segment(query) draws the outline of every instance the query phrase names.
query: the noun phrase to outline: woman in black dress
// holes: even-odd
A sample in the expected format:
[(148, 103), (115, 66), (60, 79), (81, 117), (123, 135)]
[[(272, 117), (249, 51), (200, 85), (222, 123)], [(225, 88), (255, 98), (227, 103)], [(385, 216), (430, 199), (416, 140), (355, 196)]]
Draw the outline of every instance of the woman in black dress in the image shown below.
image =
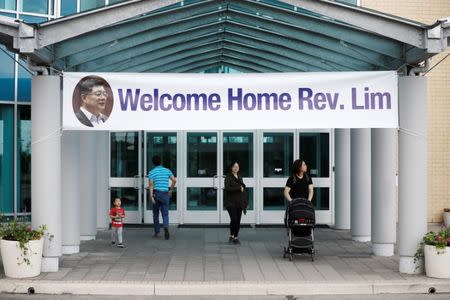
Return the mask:
[(294, 161), (292, 168), (292, 175), (288, 179), (286, 185), (284, 189), (284, 197), (288, 200), (289, 204), (293, 199), (297, 198), (301, 198), (308, 199), (310, 202), (312, 199), (314, 194), (313, 183), (311, 177), (307, 173), (307, 164), (301, 159)]
[(225, 180), (224, 197), (224, 205), (229, 213), (230, 219), (230, 232), (229, 243), (240, 244), (238, 237), (242, 213), (243, 209), (245, 214), (246, 205), (247, 207), (245, 196), (246, 198), (245, 187), (242, 177), (238, 174), (239, 170), (239, 164), (236, 162), (232, 162), (230, 169), (230, 173), (226, 176)]

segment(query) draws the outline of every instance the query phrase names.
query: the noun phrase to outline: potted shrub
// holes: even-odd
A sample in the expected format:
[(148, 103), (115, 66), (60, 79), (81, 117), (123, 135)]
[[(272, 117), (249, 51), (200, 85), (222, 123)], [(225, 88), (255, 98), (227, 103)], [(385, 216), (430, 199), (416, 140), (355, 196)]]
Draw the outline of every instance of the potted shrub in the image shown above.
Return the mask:
[(424, 236), (415, 256), (416, 260), (423, 256), (425, 260), (425, 269), (426, 275), (430, 277), (441, 278), (450, 278), (450, 227), (445, 227), (447, 228), (443, 228), (437, 233), (432, 231), (428, 233)]
[(42, 257), (43, 243), (43, 238), (46, 233), (46, 227), (44, 224), (36, 230), (34, 230), (24, 222), (19, 222), (17, 219), (0, 224), (0, 243), (1, 255), (6, 277), (19, 278), (34, 277), (40, 275)]
[(444, 223), (447, 228), (450, 227), (450, 208), (444, 208), (443, 216), (444, 222)]

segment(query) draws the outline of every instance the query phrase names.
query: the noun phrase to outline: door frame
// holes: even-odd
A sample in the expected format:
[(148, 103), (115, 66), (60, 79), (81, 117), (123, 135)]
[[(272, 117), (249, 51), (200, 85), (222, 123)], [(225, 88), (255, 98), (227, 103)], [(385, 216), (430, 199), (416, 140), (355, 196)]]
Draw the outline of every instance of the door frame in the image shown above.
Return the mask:
[(268, 210), (264, 210), (264, 202), (263, 198), (264, 188), (269, 188), (273, 187), (282, 189), (285, 185), (288, 177), (272, 178), (268, 177), (264, 177), (263, 169), (264, 167), (264, 149), (263, 151), (264, 143), (264, 133), (293, 133), (293, 160), (297, 159), (300, 155), (300, 137), (301, 133), (320, 133), (324, 132), (329, 134), (329, 177), (323, 178), (313, 177), (314, 188), (325, 187), (329, 188), (329, 210), (316, 210), (316, 222), (320, 224), (325, 224), (329, 225), (334, 224), (334, 209), (335, 205), (334, 200), (334, 129), (287, 129), (285, 130), (258, 130), (259, 153), (261, 157), (260, 161), (258, 162), (259, 170), (259, 174), (258, 178), (259, 182), (259, 188), (258, 190), (260, 199), (259, 203), (258, 224), (282, 224), (284, 217), (284, 210), (276, 210), (272, 211)]
[[(224, 133), (251, 133), (253, 140), (253, 177), (244, 177), (243, 179), (247, 186), (253, 188), (253, 209), (247, 211), (247, 214), (242, 216), (242, 224), (252, 224), (256, 223), (257, 209), (257, 192), (258, 188), (256, 175), (257, 173), (257, 160), (256, 156), (257, 150), (256, 130), (222, 130), (208, 131), (194, 130), (192, 131), (183, 131), (183, 138), (184, 140), (182, 152), (183, 162), (182, 168), (183, 172), (182, 202), (183, 202), (182, 221), (185, 224), (197, 224), (199, 219), (203, 221), (199, 223), (213, 224), (226, 224), (230, 222), (228, 212), (223, 207), (223, 202), (224, 180), (226, 173), (226, 166), (223, 166), (224, 138)], [(217, 168), (217, 173), (215, 177), (197, 178), (187, 177), (187, 139), (188, 133), (215, 133), (217, 138), (216, 150)], [(217, 189), (217, 209), (214, 211), (187, 211), (187, 189), (190, 187), (211, 187)]]
[[(221, 146), (222, 137), (219, 131), (215, 130), (193, 130), (191, 131), (182, 131), (183, 143), (183, 147), (181, 155), (180, 155), (183, 159), (181, 172), (183, 181), (183, 186), (181, 191), (183, 204), (182, 209), (182, 220), (183, 224), (216, 224), (220, 223), (220, 211), (222, 203), (220, 189), (221, 190), (219, 176), (222, 171), (222, 163), (220, 160), (220, 152), (223, 147)], [(188, 162), (187, 160), (188, 156), (187, 154), (188, 146), (188, 133), (193, 133), (216, 134), (216, 174), (211, 177), (187, 177)], [(216, 208), (215, 210), (202, 210), (196, 211), (187, 209), (188, 205), (187, 204), (188, 199), (187, 192), (189, 187), (208, 188), (213, 188), (217, 191)]]
[[(133, 132), (138, 133), (138, 173), (133, 177), (111, 177), (111, 134), (116, 133), (123, 132), (125, 131), (109, 131), (109, 148), (108, 155), (109, 159), (108, 166), (109, 183), (108, 187), (110, 196), (111, 199), (111, 188), (133, 188), (138, 191), (138, 210), (136, 211), (126, 210), (126, 216), (123, 222), (130, 224), (141, 224), (143, 216), (142, 197), (142, 153), (141, 154), (142, 136), (141, 131), (126, 131), (129, 132)], [(109, 204), (111, 209), (112, 203), (112, 198)]]
[[(142, 198), (143, 212), (143, 224), (153, 224), (153, 213), (151, 209), (147, 209), (147, 200), (149, 196), (149, 181), (147, 175), (151, 168), (147, 170), (147, 161), (152, 159), (149, 157), (147, 157), (147, 133), (160, 133), (164, 134), (171, 133), (175, 133), (176, 137), (176, 146), (177, 156), (176, 160), (177, 168), (177, 175), (176, 173), (177, 182), (175, 186), (177, 193), (176, 205), (177, 209), (175, 210), (169, 210), (169, 222), (174, 224), (180, 223), (181, 218), (180, 216), (182, 200), (181, 189), (182, 181), (179, 177), (180, 171), (179, 165), (180, 167), (182, 163), (182, 158), (180, 157), (182, 140), (182, 135), (180, 131), (143, 131), (143, 142), (142, 146), (143, 160), (142, 168), (143, 178), (143, 194)], [(160, 223), (162, 223), (162, 217), (160, 214)]]

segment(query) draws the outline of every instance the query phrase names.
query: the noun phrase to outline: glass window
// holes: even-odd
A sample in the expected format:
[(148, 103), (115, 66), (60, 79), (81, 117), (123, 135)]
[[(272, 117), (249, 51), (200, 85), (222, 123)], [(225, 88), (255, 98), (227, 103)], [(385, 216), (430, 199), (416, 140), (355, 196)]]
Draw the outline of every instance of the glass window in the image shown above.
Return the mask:
[[(213, 188), (207, 188), (187, 187), (187, 210), (207, 210), (211, 211), (217, 210), (217, 190)], [(201, 220), (198, 221), (201, 223)]]
[(77, 13), (77, 0), (61, 0), (61, 16), (64, 16), (72, 14)]
[(24, 12), (39, 13), (44, 14), (48, 14), (48, 0), (19, 0), (19, 11)]
[(139, 141), (138, 132), (111, 132), (111, 145), (110, 149), (111, 153), (111, 177), (133, 177), (139, 174), (138, 167), (139, 169)]
[(49, 18), (26, 15), (21, 14), (20, 16), (19, 14), (19, 18), (26, 22), (27, 23), (31, 23), (29, 24), (35, 23), (39, 23), (46, 22), (48, 19)]
[(187, 136), (188, 141), (187, 148), (187, 177), (211, 177), (217, 174), (217, 133), (188, 133)]
[(156, 155), (160, 156), (162, 161), (163, 166), (170, 169), (176, 177), (177, 171), (177, 138), (176, 133), (152, 133), (148, 132), (147, 135), (147, 173), (154, 167), (152, 163), (152, 156)]
[(109, 5), (118, 3), (128, 1), (126, 0), (109, 0)]
[(285, 199), (283, 194), (284, 188), (264, 188), (263, 191), (263, 209), (266, 210), (285, 210), (286, 206)]
[(121, 199), (121, 207), (125, 209), (125, 211), (138, 211), (139, 190), (132, 188), (112, 187), (111, 190), (111, 196), (110, 207), (112, 207), (112, 203), (114, 199), (118, 197), (119, 198)]
[(329, 210), (329, 188), (322, 187), (320, 188), (315, 187), (314, 189), (314, 193), (313, 197), (312, 202), (316, 210)]
[(263, 139), (264, 159), (263, 157), (264, 167), (264, 177), (286, 177), (290, 175), (290, 171), (291, 165), (293, 161), (293, 133), (264, 133)]
[(15, 10), (16, 10), (16, 0), (0, 0), (0, 9)]
[(80, 11), (83, 11), (97, 8), (101, 7), (105, 5), (105, 0), (80, 0)]
[(253, 177), (253, 133), (224, 133), (223, 150), (223, 157), (224, 175), (230, 172), (229, 168), (231, 164), (235, 161), (239, 162), (240, 170), (240, 175), (243, 177)]
[[(31, 75), (28, 70), (24, 69), (21, 65), (19, 65), (18, 70), (18, 88), (17, 92), (18, 92), (17, 98), (18, 96), (18, 101), (29, 102), (31, 101)], [(25, 66), (26, 66), (26, 62), (22, 61), (21, 59), (21, 64)]]
[[(6, 50), (6, 49), (2, 44), (0, 47), (0, 100), (13, 101), (14, 99), (14, 60), (10, 57), (14, 57), (14, 54)], [(7, 54), (3, 51), (7, 51)]]
[(330, 164), (329, 157), (330, 157), (329, 150), (329, 133), (300, 133), (300, 158), (304, 160), (308, 167), (308, 173), (313, 177), (329, 177)]
[(13, 157), (14, 147), (14, 109), (13, 105), (0, 105), (0, 213), (13, 213), (14, 197), (14, 189), (13, 191), (14, 183), (14, 161)]
[(31, 106), (27, 105), (19, 105), (17, 113), (18, 126), (17, 131), (17, 184), (17, 212), (26, 213), (31, 211)]
[(12, 18), (14, 18), (15, 20), (16, 16), (15, 14), (14, 14), (2, 12), (0, 12), (0, 15)]
[(355, 5), (356, 7), (357, 3), (357, 0), (334, 0), (337, 2), (342, 2), (340, 3)]

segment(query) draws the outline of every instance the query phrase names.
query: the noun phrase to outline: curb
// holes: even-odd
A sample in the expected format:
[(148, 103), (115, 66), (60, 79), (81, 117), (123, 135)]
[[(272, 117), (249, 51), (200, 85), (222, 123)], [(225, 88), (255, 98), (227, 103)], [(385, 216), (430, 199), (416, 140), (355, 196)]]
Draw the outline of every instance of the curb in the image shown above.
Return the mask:
[(174, 296), (179, 295), (246, 295), (250, 296), (259, 295), (263, 296), (312, 295), (350, 295), (355, 294), (362, 295), (391, 294), (427, 294), (432, 286), (437, 293), (450, 293), (450, 280), (429, 279), (418, 281), (392, 281), (387, 283), (379, 281), (365, 282), (354, 282), (350, 283), (340, 282), (239, 282), (157, 282), (151, 281), (147, 282), (113, 281), (57, 281), (1, 279), (0, 284), (0, 293), (14, 293), (27, 294), (29, 288), (33, 287), (35, 294), (58, 294), (95, 295), (170, 295)]

